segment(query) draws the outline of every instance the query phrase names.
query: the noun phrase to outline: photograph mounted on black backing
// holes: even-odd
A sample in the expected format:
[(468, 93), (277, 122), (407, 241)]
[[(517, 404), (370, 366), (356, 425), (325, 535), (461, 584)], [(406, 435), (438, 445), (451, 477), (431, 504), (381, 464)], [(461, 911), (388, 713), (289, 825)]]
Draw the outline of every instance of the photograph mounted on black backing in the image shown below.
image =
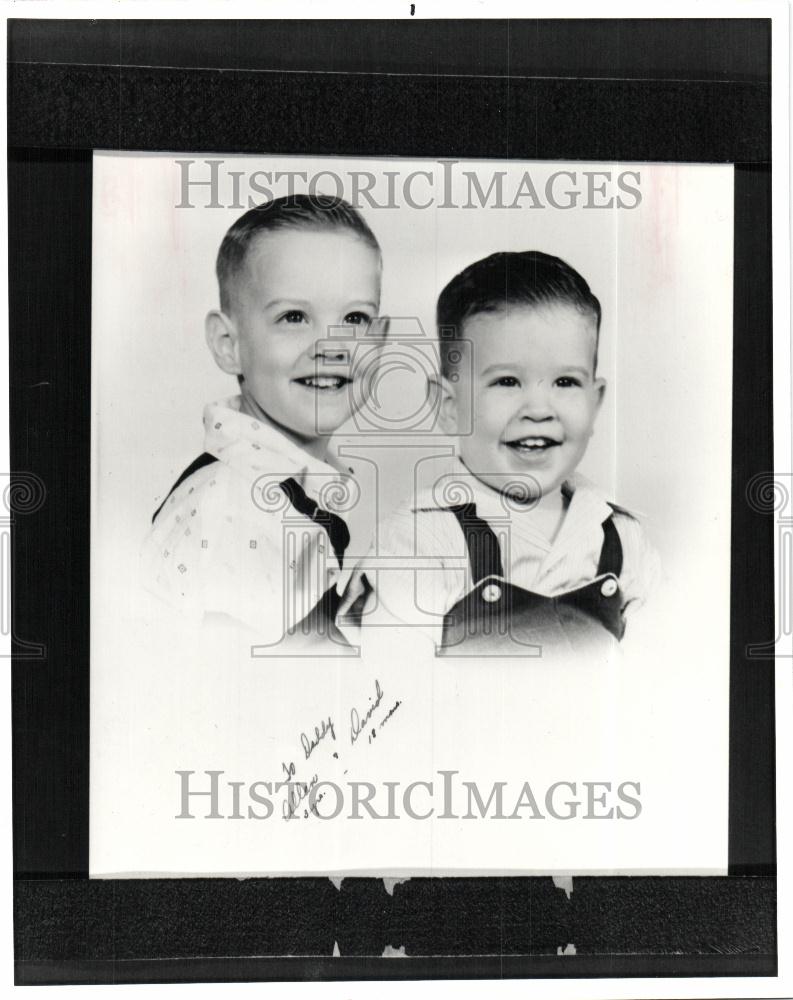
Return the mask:
[[(93, 21), (9, 21), (9, 203), (12, 459), (13, 474), (41, 485), (42, 504), (11, 512), (14, 526), (14, 810), (18, 983), (399, 978), (757, 977), (778, 994), (775, 830), (785, 827), (788, 805), (775, 799), (774, 660), (785, 656), (785, 470), (771, 422), (789, 406), (789, 388), (772, 410), (772, 346), (782, 358), (789, 317), (772, 311), (770, 98), (772, 12), (753, 18), (683, 20)], [(48, 809), (33, 806), (42, 772), (47, 774)], [(68, 941), (87, 918), (93, 928), (77, 950)], [(668, 996), (659, 978), (636, 995)], [(586, 36), (588, 65), (571, 65)]]

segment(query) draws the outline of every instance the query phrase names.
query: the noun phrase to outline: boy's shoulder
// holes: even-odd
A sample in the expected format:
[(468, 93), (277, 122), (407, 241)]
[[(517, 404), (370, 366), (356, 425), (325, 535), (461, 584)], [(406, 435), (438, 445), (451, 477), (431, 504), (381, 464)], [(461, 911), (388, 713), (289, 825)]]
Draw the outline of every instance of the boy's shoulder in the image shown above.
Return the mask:
[(215, 488), (219, 462), (217, 457), (208, 452), (204, 452), (188, 465), (174, 480), (172, 485), (154, 512), (152, 518), (152, 525), (156, 523), (165, 516), (186, 497), (203, 492), (210, 482)]
[(441, 558), (459, 547), (457, 522), (449, 510), (449, 505), (439, 502), (437, 494), (430, 486), (403, 497), (381, 520), (377, 530), (378, 546), (383, 554), (400, 555), (407, 554)]
[(580, 473), (576, 472), (564, 482), (562, 489), (563, 493), (570, 502), (575, 496), (577, 504), (581, 504), (583, 500), (590, 508), (599, 508), (614, 517), (615, 521), (631, 521), (640, 524), (645, 518), (645, 514), (631, 506), (626, 506), (616, 501), (611, 493)]
[(263, 516), (252, 498), (250, 484), (227, 464), (210, 455), (191, 464), (168, 495), (148, 528), (140, 551), (144, 574), (150, 588), (169, 603), (207, 609), (207, 599), (217, 609), (223, 587), (235, 594), (242, 592), (241, 582), (254, 578), (265, 579), (270, 569), (277, 569), (283, 546), (280, 518)]
[[(148, 537), (155, 539), (169, 538), (174, 542), (178, 536), (189, 538), (208, 524), (221, 521), (230, 523), (243, 506), (240, 478), (233, 474), (229, 467), (209, 453), (203, 453), (178, 476), (170, 489), (154, 512)], [(249, 501), (250, 492), (246, 492)]]
[(606, 493), (590, 482), (583, 480), (583, 488), (605, 501), (621, 543), (623, 558), (622, 585), (627, 601), (635, 602), (634, 607), (640, 607), (647, 595), (656, 588), (661, 577), (660, 557), (646, 529), (647, 516), (642, 512), (615, 502)]
[(623, 547), (623, 552), (628, 562), (636, 558), (641, 559), (648, 546), (648, 541), (645, 526), (647, 518), (643, 512), (616, 502), (609, 493), (588, 479), (577, 473), (564, 484), (564, 490), (570, 501), (571, 509), (575, 508), (577, 521), (585, 521), (590, 524), (593, 531), (610, 518), (616, 529)]

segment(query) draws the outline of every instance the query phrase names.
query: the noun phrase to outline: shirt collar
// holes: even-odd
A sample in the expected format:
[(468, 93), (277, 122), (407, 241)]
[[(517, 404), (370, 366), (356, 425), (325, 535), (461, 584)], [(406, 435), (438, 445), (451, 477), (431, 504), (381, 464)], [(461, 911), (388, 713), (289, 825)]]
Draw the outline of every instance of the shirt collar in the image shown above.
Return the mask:
[(295, 478), (308, 493), (316, 494), (331, 480), (344, 480), (350, 471), (343, 471), (311, 455), (273, 427), (240, 411), (242, 397), (238, 395), (209, 404), (204, 409), (205, 450), (236, 471), (253, 480), (263, 476), (281, 481), (288, 478)]
[[(523, 517), (531, 518), (532, 507), (522, 510), (519, 504), (512, 502), (500, 492), (489, 487), (475, 477), (458, 457), (450, 470), (442, 479), (439, 486), (423, 497), (418, 505), (423, 509), (447, 509), (455, 504), (473, 502), (479, 516), (488, 519)], [(573, 473), (562, 485), (561, 490), (570, 503), (565, 520), (574, 526), (582, 521), (601, 524), (611, 516), (615, 508), (630, 514), (612, 502), (606, 493), (581, 474)]]

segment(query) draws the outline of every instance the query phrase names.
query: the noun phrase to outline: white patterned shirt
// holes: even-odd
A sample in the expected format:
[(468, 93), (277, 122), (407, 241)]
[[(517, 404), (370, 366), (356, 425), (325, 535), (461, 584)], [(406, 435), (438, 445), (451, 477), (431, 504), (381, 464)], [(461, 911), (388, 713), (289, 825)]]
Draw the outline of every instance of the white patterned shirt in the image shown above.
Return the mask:
[(264, 641), (277, 642), (288, 628), (303, 620), (331, 585), (342, 589), (350, 568), (345, 561), (343, 574), (325, 529), (294, 509), (278, 484), (291, 477), (323, 508), (345, 517), (345, 507), (358, 496), (351, 476), (308, 454), (275, 429), (240, 411), (241, 396), (208, 405), (204, 410), (205, 450), (218, 459), (190, 475), (166, 500), (143, 545), (144, 577), (149, 588), (169, 605), (198, 622), (219, 616), (239, 621), (258, 632)]

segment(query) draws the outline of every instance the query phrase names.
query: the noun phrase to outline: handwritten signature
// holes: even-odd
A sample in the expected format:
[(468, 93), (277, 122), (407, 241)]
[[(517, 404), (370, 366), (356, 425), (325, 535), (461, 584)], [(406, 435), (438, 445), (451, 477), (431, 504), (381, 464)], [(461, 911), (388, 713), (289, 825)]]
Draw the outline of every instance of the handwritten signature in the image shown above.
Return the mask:
[(354, 744), (368, 724), (372, 715), (379, 706), (383, 697), (383, 693), (378, 680), (375, 680), (375, 698), (372, 702), (363, 715), (361, 716), (357, 708), (353, 707), (350, 714), (350, 736), (351, 744)]
[[(300, 805), (309, 795), (312, 789), (319, 781), (318, 775), (314, 774), (308, 782), (296, 781), (281, 782), (276, 785), (276, 792), (286, 786), (288, 790), (288, 794), (282, 805), (282, 815), (285, 820), (290, 820), (294, 818)], [(308, 809), (317, 815), (317, 802), (323, 797), (319, 794), (316, 801), (308, 803)], [(307, 810), (303, 815), (307, 819)]]
[(384, 725), (388, 722), (397, 710), (402, 704), (401, 700), (397, 700), (390, 710), (386, 714), (381, 721), (378, 728), (382, 729)]
[(314, 731), (313, 736), (307, 736), (305, 732), (301, 733), (300, 740), (305, 755), (305, 759), (308, 760), (313, 752), (321, 742), (329, 733), (334, 742), (336, 739), (335, 730), (331, 715), (322, 720), (320, 725), (314, 727)]

